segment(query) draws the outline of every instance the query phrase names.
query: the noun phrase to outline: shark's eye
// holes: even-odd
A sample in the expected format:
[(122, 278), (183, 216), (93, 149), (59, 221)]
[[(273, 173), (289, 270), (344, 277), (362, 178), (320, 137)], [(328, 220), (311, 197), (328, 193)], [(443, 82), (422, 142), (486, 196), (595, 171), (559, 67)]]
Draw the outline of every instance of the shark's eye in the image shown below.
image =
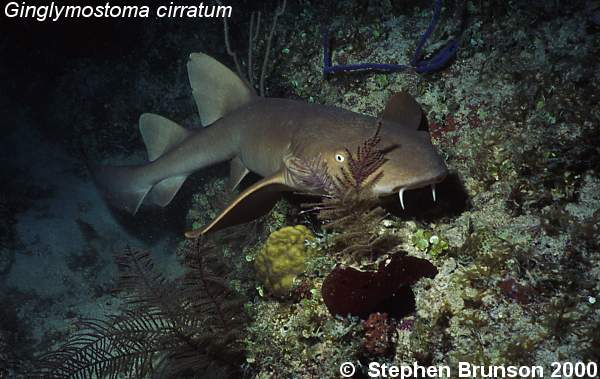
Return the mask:
[(343, 155), (338, 153), (338, 154), (335, 155), (335, 158), (337, 162), (344, 162), (345, 158)]

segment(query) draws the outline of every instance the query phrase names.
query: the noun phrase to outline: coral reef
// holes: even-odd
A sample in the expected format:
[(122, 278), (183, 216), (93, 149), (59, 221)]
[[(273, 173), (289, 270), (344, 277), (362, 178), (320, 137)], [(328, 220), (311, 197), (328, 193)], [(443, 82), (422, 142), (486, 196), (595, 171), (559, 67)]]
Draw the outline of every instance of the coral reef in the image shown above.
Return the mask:
[(285, 227), (271, 233), (264, 246), (256, 256), (254, 263), (258, 277), (264, 285), (267, 290), (274, 295), (283, 297), (289, 295), (294, 285), (294, 279), (305, 271), (305, 263), (311, 254), (311, 249), (307, 246), (307, 242), (311, 241), (315, 238), (308, 228), (302, 225), (298, 225), (293, 227)]
[(358, 359), (362, 332), (360, 324), (356, 320), (332, 318), (316, 291), (311, 299), (304, 299), (297, 303), (290, 304), (263, 299), (252, 304), (251, 315), (254, 321), (249, 325), (244, 342), (247, 351), (246, 360), (252, 377), (262, 378), (279, 377), (294, 378), (319, 377), (331, 372), (334, 377), (339, 369), (339, 363), (348, 360)]
[[(262, 71), (250, 75), (256, 88), (270, 95), (340, 106), (358, 112), (377, 116), (390, 94), (401, 90), (413, 93), (426, 110), (431, 136), (459, 181), (470, 205), (457, 212), (444, 212), (442, 205), (455, 198), (449, 187), (438, 186), (438, 205), (423, 201), (417, 190), (406, 192), (407, 210), (373, 208), (377, 200), (365, 195), (370, 171), (379, 162), (377, 134), (359, 151), (349, 151), (353, 165), (342, 178), (331, 178), (320, 161), (298, 162), (298, 175), (333, 197), (309, 205), (299, 215), (293, 202), (280, 202), (271, 214), (237, 232), (228, 243), (220, 241), (218, 254), (229, 275), (203, 276), (213, 285), (230, 290), (236, 315), (249, 314), (250, 320), (235, 319), (235, 336), (229, 336), (220, 312), (193, 311), (191, 306), (207, 298), (202, 276), (189, 276), (183, 281), (169, 281), (168, 304), (150, 308), (163, 317), (168, 309), (177, 315), (159, 320), (135, 313), (144, 303), (128, 305), (131, 318), (111, 318), (87, 324), (92, 340), (74, 339), (75, 343), (107, 341), (101, 337), (122, 327), (141, 338), (117, 340), (124, 349), (141, 348), (137, 366), (111, 366), (126, 371), (138, 366), (145, 375), (153, 359), (198, 364), (191, 372), (210, 362), (228, 373), (256, 378), (336, 378), (342, 361), (360, 362), (359, 372), (368, 360), (456, 365), (459, 360), (477, 364), (543, 365), (553, 361), (598, 361), (600, 357), (600, 225), (600, 96), (598, 1), (474, 1), (442, 2), (439, 24), (422, 56), (425, 60), (437, 54), (458, 28), (465, 26), (455, 60), (449, 66), (429, 75), (348, 74), (323, 78), (322, 24), (335, 33), (332, 61), (345, 66), (358, 62), (407, 63), (416, 46), (415, 36), (431, 24), (431, 4), (415, 2), (342, 0), (334, 2), (289, 2), (287, 11), (278, 16), (276, 36), (256, 34), (258, 13), (244, 12), (237, 28), (231, 24), (231, 36), (249, 29), (253, 48), (252, 57), (270, 44), (265, 61), (241, 56), (240, 61)], [(201, 24), (181, 21), (135, 34), (138, 51), (115, 59), (75, 60), (47, 88), (36, 84), (36, 72), (26, 69), (29, 93), (46, 94), (52, 100), (35, 112), (47, 124), (56, 124), (77, 156), (82, 135), (86, 146), (102, 157), (142, 150), (132, 131), (138, 113), (149, 110), (181, 119), (191, 128), (199, 123), (189, 96), (186, 76), (178, 59), (199, 48), (227, 58), (228, 48), (221, 42), (221, 22)], [(411, 259), (427, 260), (439, 273), (434, 277), (424, 277), (410, 285), (414, 305), (408, 317), (379, 313), (373, 308), (349, 312), (363, 317), (330, 314), (327, 296), (340, 301), (328, 288), (342, 283), (327, 277), (345, 271), (370, 275), (401, 250)], [(299, 284), (286, 299), (264, 296), (254, 268), (269, 235), (285, 225), (306, 224), (314, 235)], [(227, 199), (224, 166), (205, 171), (192, 190), (187, 223), (205, 224)], [(13, 199), (0, 198), (0, 254), (13, 251)], [(47, 369), (56, 371), (67, 355), (57, 354)], [(191, 355), (182, 353), (184, 337), (196, 344)], [(212, 359), (221, 352), (236, 366), (222, 365)], [(65, 330), (50, 332), (47, 341), (62, 341)], [(147, 263), (147, 258), (133, 253), (129, 262)], [(184, 296), (176, 289), (185, 284), (195, 289)], [(164, 294), (166, 290), (154, 287), (143, 294)], [(16, 96), (8, 104), (17, 108), (22, 99)], [(66, 125), (77, 125), (74, 133), (65, 133)], [(43, 196), (46, 189), (30, 194), (31, 199)], [(12, 257), (0, 265), (10, 271)], [(87, 227), (80, 225), (87, 237), (94, 238)], [(262, 9), (277, 10), (273, 1)], [(335, 187), (345, 181), (344, 192)], [(231, 50), (240, 50), (233, 39)]]
[(454, 38), (448, 41), (444, 47), (432, 57), (425, 60), (421, 55), (424, 46), (439, 21), (441, 10), (441, 0), (435, 0), (434, 11), (432, 19), (427, 29), (421, 36), (409, 65), (397, 64), (373, 63), (368, 63), (332, 65), (329, 49), (329, 39), (327, 31), (324, 36), (323, 49), (324, 50), (323, 57), (324, 64), (323, 71), (324, 75), (334, 73), (338, 73), (356, 71), (365, 71), (369, 70), (387, 72), (397, 72), (413, 70), (418, 73), (430, 73), (441, 69), (454, 57), (459, 47), (458, 39)]
[(420, 251), (427, 252), (432, 255), (436, 256), (447, 250), (449, 246), (447, 241), (439, 236), (429, 231), (422, 230), (418, 230), (412, 237), (412, 242), (415, 247)]
[[(471, 205), (459, 214), (418, 217), (405, 223), (391, 215), (381, 214), (372, 230), (383, 231), (395, 237), (402, 249), (414, 256), (430, 260), (440, 271), (434, 279), (425, 278), (413, 285), (417, 314), (396, 326), (398, 338), (391, 362), (412, 362), (455, 365), (460, 360), (483, 364), (537, 364), (548, 367), (551, 361), (598, 360), (600, 314), (598, 308), (598, 236), (600, 154), (597, 127), (600, 122), (599, 94), (600, 72), (595, 61), (600, 50), (598, 30), (586, 8), (595, 9), (593, 2), (580, 1), (569, 4), (483, 1), (465, 3), (470, 19), (456, 60), (448, 69), (426, 77), (403, 75), (348, 75), (321, 80), (318, 74), (322, 67), (321, 52), (313, 46), (322, 37), (316, 25), (319, 10), (303, 10), (301, 31), (290, 31), (285, 43), (289, 53), (276, 69), (283, 80), (279, 83), (280, 93), (322, 103), (339, 105), (360, 112), (377, 115), (389, 93), (401, 89), (417, 94), (418, 101), (425, 105), (432, 136), (447, 159), (449, 167), (459, 175)], [(326, 14), (331, 30), (336, 30), (335, 63), (408, 61), (397, 52), (411, 51), (414, 33), (428, 26), (430, 8), (373, 7), (344, 0)], [(262, 321), (252, 323), (253, 343), (251, 350), (256, 375), (302, 376), (287, 367), (301, 364), (306, 346), (287, 332), (288, 345), (274, 344), (269, 348), (262, 332), (298, 321), (296, 315), (286, 306), (262, 303), (257, 308)], [(308, 377), (336, 377), (337, 369), (306, 358), (302, 370)], [(360, 359), (348, 344), (331, 346), (327, 351), (333, 358), (346, 353), (343, 361)], [(323, 264), (312, 281), (317, 289), (330, 266), (316, 260), (308, 266)], [(317, 235), (322, 248), (338, 251), (329, 234)], [(442, 24), (431, 39), (440, 39), (455, 26)], [(363, 337), (353, 334), (353, 346), (358, 350)], [(286, 352), (281, 365), (268, 357), (282, 358), (279, 348)], [(449, 5), (442, 13), (447, 17), (454, 11)], [(438, 190), (438, 200), (451, 195)], [(314, 163), (312, 172), (324, 170)], [(308, 325), (323, 325), (310, 319)]]
[(395, 341), (396, 327), (393, 322), (386, 313), (372, 313), (362, 324), (364, 331), (364, 336), (361, 344), (361, 348), (364, 353), (369, 356), (382, 356), (387, 355), (392, 352), (395, 346)]

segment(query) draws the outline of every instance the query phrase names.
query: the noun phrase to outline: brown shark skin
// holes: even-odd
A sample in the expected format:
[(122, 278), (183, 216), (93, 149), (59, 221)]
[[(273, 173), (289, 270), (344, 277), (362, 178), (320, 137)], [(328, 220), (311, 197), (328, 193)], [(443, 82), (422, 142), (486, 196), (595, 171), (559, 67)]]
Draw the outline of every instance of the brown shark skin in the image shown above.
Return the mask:
[[(330, 169), (340, 170), (343, 165), (335, 160), (335, 153), (345, 154), (346, 148), (352, 151), (375, 132), (378, 119), (374, 117), (363, 115), (336, 107), (313, 104), (293, 100), (267, 98), (256, 101), (215, 123), (214, 128), (220, 128), (231, 123), (240, 125), (238, 130), (240, 137), (237, 141), (244, 141), (239, 146), (239, 156), (248, 169), (266, 178), (284, 167), (284, 158), (292, 155), (299, 158), (309, 159), (319, 155), (328, 161)], [(394, 182), (394, 188), (413, 182), (418, 185), (421, 176), (438, 176), (446, 173), (445, 165), (431, 144), (427, 133), (410, 129), (394, 122), (383, 120), (381, 135), (384, 147), (397, 146), (385, 155), (390, 163), (382, 168), (389, 179), (382, 180)]]
[[(192, 133), (185, 141), (155, 161), (143, 167), (145, 181), (155, 183), (176, 175), (189, 174), (201, 168), (238, 157), (249, 170), (267, 178), (285, 168), (285, 158), (292, 156), (303, 159), (309, 159), (319, 155), (328, 161), (328, 166), (334, 176), (343, 165), (335, 160), (335, 153), (345, 154), (346, 147), (352, 151), (375, 132), (378, 119), (336, 107), (313, 104), (293, 100), (270, 98), (259, 98), (253, 102), (240, 108), (206, 128)], [(427, 133), (410, 129), (399, 124), (384, 120), (380, 134), (385, 148), (397, 145), (385, 155), (388, 161), (382, 168), (385, 175), (374, 190), (382, 194), (390, 194), (402, 187), (414, 188), (433, 183), (446, 174), (445, 165), (431, 144)], [(286, 180), (285, 184), (296, 190), (305, 190)]]
[(372, 187), (375, 195), (399, 193), (401, 202), (404, 190), (435, 184), (447, 175), (446, 165), (432, 144), (428, 133), (416, 130), (423, 119), (421, 106), (409, 95), (403, 92), (392, 95), (380, 119), (336, 107), (284, 99), (258, 97), (234, 74), (224, 66), (205, 54), (195, 53), (190, 55), (188, 70), (192, 90), (203, 123), (208, 126), (199, 130), (187, 130), (159, 115), (143, 114), (140, 118), (140, 130), (148, 151), (149, 162), (144, 165), (118, 167), (112, 166), (97, 167), (94, 171), (94, 178), (112, 204), (135, 214), (145, 198), (160, 206), (168, 205), (188, 176), (197, 170), (225, 161), (231, 161), (231, 181), (235, 186), (249, 171), (261, 175), (263, 179), (241, 192), (210, 224), (201, 229), (187, 232), (186, 237), (195, 238), (206, 233), (251, 220), (267, 213), (277, 201), (282, 191), (311, 191), (296, 182), (286, 166), (291, 159), (310, 160), (316, 158), (324, 160), (331, 176), (340, 175), (348, 160), (347, 153), (353, 151), (375, 133), (381, 122), (380, 136), (386, 153), (386, 161), (380, 169), (383, 173), (381, 179)]

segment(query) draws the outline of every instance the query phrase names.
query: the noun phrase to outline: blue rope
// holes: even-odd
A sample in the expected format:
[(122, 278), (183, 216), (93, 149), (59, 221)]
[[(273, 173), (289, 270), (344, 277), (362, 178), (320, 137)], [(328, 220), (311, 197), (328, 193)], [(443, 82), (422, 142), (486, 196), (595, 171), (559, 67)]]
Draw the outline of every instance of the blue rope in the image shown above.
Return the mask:
[(426, 43), (439, 21), (441, 10), (441, 0), (435, 0), (433, 17), (426, 31), (421, 36), (409, 65), (395, 64), (362, 63), (358, 64), (338, 65), (332, 65), (329, 43), (329, 34), (326, 30), (323, 35), (324, 59), (323, 75), (345, 72), (362, 71), (398, 72), (409, 70), (413, 70), (418, 73), (430, 73), (440, 69), (455, 56), (459, 46), (458, 40), (453, 38), (434, 56), (430, 59), (422, 60), (422, 51)]

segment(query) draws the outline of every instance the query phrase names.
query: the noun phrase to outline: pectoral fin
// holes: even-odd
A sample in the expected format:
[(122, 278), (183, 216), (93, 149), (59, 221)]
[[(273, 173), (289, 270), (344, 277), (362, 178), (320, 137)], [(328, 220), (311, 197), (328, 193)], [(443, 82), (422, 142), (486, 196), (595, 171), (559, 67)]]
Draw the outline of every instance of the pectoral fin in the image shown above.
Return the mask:
[(270, 211), (281, 197), (281, 192), (293, 190), (284, 183), (284, 178), (281, 172), (270, 177), (262, 179), (245, 190), (239, 195), (209, 224), (203, 228), (189, 231), (184, 234), (188, 238), (198, 238), (204, 234), (253, 220), (266, 214)]

